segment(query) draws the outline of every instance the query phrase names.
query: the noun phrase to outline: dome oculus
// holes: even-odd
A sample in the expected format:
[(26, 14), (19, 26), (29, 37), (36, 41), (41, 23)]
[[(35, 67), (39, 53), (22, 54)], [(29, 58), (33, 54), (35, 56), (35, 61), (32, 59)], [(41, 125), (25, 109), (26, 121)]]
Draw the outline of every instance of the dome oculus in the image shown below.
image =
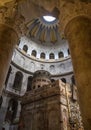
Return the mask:
[(56, 18), (52, 16), (43, 16), (43, 19), (48, 22), (52, 22), (56, 20)]

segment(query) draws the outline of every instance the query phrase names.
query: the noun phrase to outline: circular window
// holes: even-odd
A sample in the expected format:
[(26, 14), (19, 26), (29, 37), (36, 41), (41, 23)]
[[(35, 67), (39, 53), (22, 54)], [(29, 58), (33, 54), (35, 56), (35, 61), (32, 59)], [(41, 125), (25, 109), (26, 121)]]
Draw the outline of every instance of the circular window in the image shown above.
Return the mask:
[(43, 16), (43, 19), (48, 22), (52, 22), (56, 20), (56, 18), (52, 16)]

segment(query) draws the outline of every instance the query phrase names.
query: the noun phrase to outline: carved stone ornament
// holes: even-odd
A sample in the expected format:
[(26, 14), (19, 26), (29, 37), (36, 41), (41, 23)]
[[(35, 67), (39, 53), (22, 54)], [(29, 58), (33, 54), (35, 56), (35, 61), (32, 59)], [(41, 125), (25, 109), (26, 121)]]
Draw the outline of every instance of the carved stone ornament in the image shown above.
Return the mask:
[(60, 18), (59, 16), (60, 22), (60, 27), (61, 31), (65, 32), (64, 31), (66, 26), (73, 18), (80, 16), (84, 16), (90, 18), (91, 18), (91, 0), (88, 0), (88, 2), (85, 0), (59, 0), (60, 2), (59, 6), (60, 14)]
[(1, 24), (5, 24), (13, 28), (18, 34), (19, 35), (24, 35), (26, 33), (27, 29), (27, 28), (24, 23), (25, 20), (23, 16), (19, 13), (18, 4), (16, 1), (13, 1), (9, 2), (5, 4), (3, 5), (5, 6), (0, 6), (0, 22)]

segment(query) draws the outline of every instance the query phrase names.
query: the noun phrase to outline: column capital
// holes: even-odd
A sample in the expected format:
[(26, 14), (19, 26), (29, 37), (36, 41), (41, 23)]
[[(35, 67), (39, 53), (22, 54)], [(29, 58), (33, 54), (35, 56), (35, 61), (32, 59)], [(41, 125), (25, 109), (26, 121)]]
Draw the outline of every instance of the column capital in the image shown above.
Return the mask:
[(59, 18), (60, 22), (60, 28), (61, 32), (63, 32), (64, 34), (65, 30), (65, 29), (67, 25), (70, 21), (76, 17), (80, 16), (84, 16), (90, 18), (91, 18), (91, 2), (88, 1), (90, 0), (83, 0), (85, 1), (79, 0), (59, 0), (59, 4), (60, 2), (59, 6), (60, 14)]
[(27, 32), (27, 30), (26, 32), (27, 28), (24, 23), (25, 20), (23, 16), (22, 15), (21, 16), (19, 12), (18, 3), (15, 1), (10, 1), (10, 2), (3, 4), (5, 5), (0, 5), (0, 24), (3, 24), (4, 26), (4, 24), (15, 30), (18, 35), (18, 36), (22, 35)]

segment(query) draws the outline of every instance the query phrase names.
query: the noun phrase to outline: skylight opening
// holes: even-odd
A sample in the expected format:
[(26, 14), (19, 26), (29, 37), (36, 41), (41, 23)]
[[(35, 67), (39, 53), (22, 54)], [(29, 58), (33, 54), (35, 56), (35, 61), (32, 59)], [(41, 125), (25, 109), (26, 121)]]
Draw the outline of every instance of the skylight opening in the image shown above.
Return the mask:
[(43, 16), (43, 19), (48, 22), (52, 22), (56, 20), (56, 18), (52, 16)]

